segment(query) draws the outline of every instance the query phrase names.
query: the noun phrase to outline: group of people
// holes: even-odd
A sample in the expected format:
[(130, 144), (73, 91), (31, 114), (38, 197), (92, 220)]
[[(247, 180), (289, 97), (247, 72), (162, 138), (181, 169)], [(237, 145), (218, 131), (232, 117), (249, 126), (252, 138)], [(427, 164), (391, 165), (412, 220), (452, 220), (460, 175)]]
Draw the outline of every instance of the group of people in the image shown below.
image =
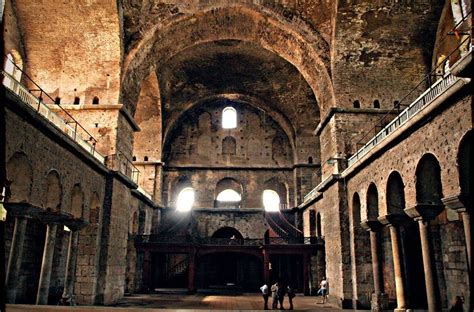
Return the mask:
[[(293, 299), (295, 296), (295, 292), (293, 288), (289, 285), (285, 287), (284, 283), (278, 282), (269, 287), (266, 283), (260, 288), (264, 301), (264, 310), (268, 310), (268, 300), (271, 293), (272, 301), (272, 309), (278, 309), (278, 304), (280, 310), (284, 310), (283, 304), (285, 295), (288, 295), (289, 303), (289, 310), (293, 310)], [(319, 303), (325, 303), (327, 299), (329, 285), (325, 276), (321, 282), (317, 295), (322, 297), (322, 301)]]
[(260, 288), (264, 301), (264, 309), (268, 311), (268, 300), (271, 292), (272, 300), (272, 309), (278, 309), (278, 305), (280, 306), (280, 310), (284, 310), (283, 304), (285, 295), (288, 295), (289, 303), (289, 310), (293, 310), (293, 298), (295, 297), (295, 293), (293, 288), (289, 286), (289, 285), (285, 287), (284, 283), (278, 282), (269, 287), (266, 283)]

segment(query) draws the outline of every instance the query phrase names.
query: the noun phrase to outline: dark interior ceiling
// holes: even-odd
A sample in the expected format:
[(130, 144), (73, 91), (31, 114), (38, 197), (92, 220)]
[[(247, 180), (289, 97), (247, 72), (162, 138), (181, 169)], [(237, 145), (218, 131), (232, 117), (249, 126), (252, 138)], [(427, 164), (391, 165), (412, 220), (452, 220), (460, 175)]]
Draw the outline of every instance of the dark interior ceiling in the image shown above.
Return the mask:
[(185, 50), (169, 59), (163, 66), (157, 68), (157, 74), (160, 86), (163, 108), (165, 128), (169, 119), (175, 117), (181, 112), (189, 108), (190, 104), (201, 100), (205, 98), (223, 94), (238, 94), (253, 98), (264, 104), (264, 109), (277, 111), (289, 119), (296, 131), (303, 129), (314, 129), (318, 121), (319, 112), (317, 103), (314, 93), (304, 78), (293, 65), (275, 54), (252, 43), (233, 40), (223, 40), (201, 44)]

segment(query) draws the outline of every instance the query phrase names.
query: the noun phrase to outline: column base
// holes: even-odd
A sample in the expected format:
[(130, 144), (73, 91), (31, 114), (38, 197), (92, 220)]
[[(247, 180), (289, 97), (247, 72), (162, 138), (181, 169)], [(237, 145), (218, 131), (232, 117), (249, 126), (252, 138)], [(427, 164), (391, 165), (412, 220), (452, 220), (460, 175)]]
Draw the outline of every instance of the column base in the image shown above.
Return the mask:
[(383, 311), (381, 310), (386, 310), (388, 306), (388, 295), (383, 293), (379, 294), (374, 294), (376, 293), (372, 294), (371, 307), (371, 311), (378, 312)]

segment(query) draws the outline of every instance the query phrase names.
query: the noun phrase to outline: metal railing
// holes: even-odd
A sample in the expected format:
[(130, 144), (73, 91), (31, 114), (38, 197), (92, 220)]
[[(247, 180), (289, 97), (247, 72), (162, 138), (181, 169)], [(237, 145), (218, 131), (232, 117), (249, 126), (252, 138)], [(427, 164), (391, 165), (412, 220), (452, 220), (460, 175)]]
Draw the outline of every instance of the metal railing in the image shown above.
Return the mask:
[(120, 172), (131, 179), (134, 182), (138, 184), (138, 181), (140, 172), (130, 159), (124, 155), (125, 154), (119, 151), (117, 153), (110, 155), (106, 157), (107, 159), (106, 163), (108, 168), (116, 171)]
[[(391, 133), (398, 129), (426, 106), (431, 103), (460, 79), (452, 75), (449, 71), (449, 65), (457, 62), (462, 56), (461, 50), (469, 45), (469, 51), (473, 49), (470, 45), (472, 36), (470, 33), (465, 33), (464, 37), (454, 50), (447, 56), (406, 95), (397, 103), (393, 109), (382, 117), (373, 128), (366, 132), (356, 144), (356, 146), (361, 146), (354, 155), (348, 159), (348, 167), (352, 166), (355, 162), (363, 157), (382, 141)], [(456, 25), (451, 33), (456, 33), (457, 29), (461, 28), (471, 14), (471, 11), (463, 20)], [(366, 144), (362, 143), (375, 131), (375, 135)], [(390, 116), (396, 111), (398, 114), (392, 121)], [(406, 107), (401, 113), (400, 107)]]
[(180, 244), (184, 243), (200, 245), (223, 246), (252, 246), (275, 245), (299, 245), (320, 244), (325, 242), (322, 237), (291, 237), (287, 238), (275, 237), (271, 237), (263, 239), (235, 238), (215, 238), (211, 237), (199, 238), (192, 237), (189, 235), (184, 236), (182, 235), (136, 235), (134, 240), (138, 243), (176, 244)]
[[(10, 74), (3, 70), (0, 73), (5, 77), (3, 83), (6, 88), (11, 91), (23, 102), (27, 104), (39, 114), (45, 118), (59, 129), (70, 137), (84, 149), (102, 163), (105, 163), (105, 157), (96, 151), (95, 147), (97, 142), (94, 138), (77, 120), (58, 104), (53, 103), (56, 102), (27, 75), (21, 71), (21, 70), (14, 62), (13, 64), (18, 70), (22, 72), (22, 77), (28, 82), (36, 88), (30, 90), (26, 87)], [(55, 105), (59, 107), (63, 116), (61, 117), (52, 111), (47, 105)], [(40, 94), (36, 97), (34, 93)], [(12, 61), (7, 59), (10, 63)]]

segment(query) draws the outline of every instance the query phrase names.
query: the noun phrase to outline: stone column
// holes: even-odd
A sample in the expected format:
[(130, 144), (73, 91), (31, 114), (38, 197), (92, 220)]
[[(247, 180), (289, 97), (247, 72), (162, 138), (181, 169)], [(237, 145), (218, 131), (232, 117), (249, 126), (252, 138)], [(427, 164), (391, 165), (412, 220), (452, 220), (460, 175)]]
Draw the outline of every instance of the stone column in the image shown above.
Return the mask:
[(428, 309), (430, 312), (441, 311), (441, 306), (437, 294), (436, 283), (435, 278), (436, 278), (433, 265), (431, 242), (431, 237), (429, 221), (420, 217), (419, 217), (414, 220), (417, 221), (419, 226), (423, 261), (425, 280), (426, 289), (428, 305)]
[(394, 311), (406, 311), (406, 303), (405, 288), (404, 290), (405, 283), (401, 263), (400, 247), (398, 233), (398, 228), (393, 225), (389, 225), (390, 235), (391, 237), (392, 253), (394, 268), (395, 278), (395, 282), (397, 301), (397, 307)]
[(374, 292), (372, 295), (371, 308), (372, 311), (379, 311), (383, 310), (386, 305), (387, 296), (383, 294), (382, 273), (382, 269), (379, 257), (379, 243), (378, 232), (382, 226), (379, 221), (371, 220), (366, 220), (361, 223), (362, 227), (369, 231), (371, 248), (372, 268), (373, 272)]
[(465, 236), (466, 250), (467, 253), (468, 267), (469, 274), (473, 274), (472, 250), (472, 245), (471, 228), (470, 215), (465, 209), (462, 210), (457, 212), (461, 212)]
[(196, 292), (195, 283), (195, 251), (193, 251), (189, 253), (189, 262), (188, 267), (189, 265), (188, 274), (188, 293), (190, 293), (191, 294)]
[(26, 229), (27, 221), (26, 217), (20, 216), (16, 216), (11, 246), (8, 261), (6, 276), (6, 301), (10, 303), (15, 303), (19, 277), (20, 272), (21, 268), (21, 264), (23, 259), (23, 247)]
[(62, 293), (61, 303), (65, 305), (75, 305), (74, 288), (76, 268), (77, 253), (78, 239), (79, 235), (79, 231), (75, 230), (70, 232), (68, 251), (66, 268), (65, 279), (65, 284), (63, 294)]
[(308, 253), (304, 253), (303, 258), (303, 284), (304, 282), (303, 289), (304, 295), (308, 296), (309, 294), (310, 296), (309, 281), (309, 274), (310, 258)]
[(46, 238), (44, 248), (41, 270), (37, 295), (36, 304), (47, 304), (48, 300), (50, 281), (54, 251), (57, 229), (58, 224), (54, 223), (48, 223), (47, 226)]
[(151, 290), (152, 286), (152, 280), (151, 272), (152, 272), (151, 268), (152, 264), (151, 257), (151, 252), (147, 250), (145, 251), (144, 252), (143, 261), (142, 278), (143, 288), (145, 292), (147, 292)]
[(264, 266), (263, 271), (263, 275), (264, 283), (270, 286), (269, 284), (270, 282), (270, 256), (267, 250), (264, 249), (263, 252), (264, 259), (263, 264)]

